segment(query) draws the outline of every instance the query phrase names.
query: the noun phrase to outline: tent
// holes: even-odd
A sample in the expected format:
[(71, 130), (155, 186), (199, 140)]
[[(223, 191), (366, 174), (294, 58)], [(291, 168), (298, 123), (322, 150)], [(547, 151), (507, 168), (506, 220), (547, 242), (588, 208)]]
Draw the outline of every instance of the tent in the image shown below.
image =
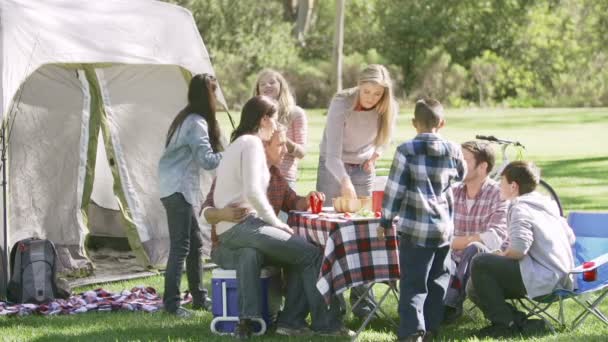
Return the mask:
[[(168, 126), (175, 115), (186, 103), (187, 86), (191, 75), (205, 72), (214, 74), (210, 59), (190, 12), (178, 6), (151, 0), (60, 1), (0, 0), (1, 110), (7, 161), (2, 164), (7, 184), (3, 205), (6, 209), (5, 229), (1, 239), (4, 256), (16, 241), (33, 236), (50, 239), (56, 244), (63, 272), (77, 273), (92, 266), (83, 244), (92, 227), (104, 227), (104, 215), (87, 215), (91, 203), (104, 210), (117, 210), (121, 217), (121, 229), (139, 263), (150, 268), (163, 268), (168, 254), (168, 235), (165, 212), (159, 199), (157, 168)], [(217, 98), (225, 104), (219, 88)]]

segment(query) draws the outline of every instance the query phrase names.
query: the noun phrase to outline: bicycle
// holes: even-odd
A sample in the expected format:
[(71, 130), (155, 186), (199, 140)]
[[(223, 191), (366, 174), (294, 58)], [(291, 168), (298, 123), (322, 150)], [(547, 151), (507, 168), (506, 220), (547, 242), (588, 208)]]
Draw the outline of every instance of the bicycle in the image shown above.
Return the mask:
[[(517, 160), (521, 160), (523, 157), (523, 150), (525, 150), (525, 146), (520, 143), (521, 142), (496, 138), (495, 136), (476, 135), (475, 138), (479, 140), (483, 140), (501, 145), (502, 163), (496, 167), (494, 169), (488, 176), (495, 180), (500, 181), (500, 175), (504, 169), (510, 162), (507, 152), (507, 147), (512, 146), (518, 148)], [(556, 202), (558, 208), (561, 216), (564, 216), (562, 204), (556, 192), (546, 181), (541, 178), (537, 187), (536, 190), (542, 194), (549, 197)]]

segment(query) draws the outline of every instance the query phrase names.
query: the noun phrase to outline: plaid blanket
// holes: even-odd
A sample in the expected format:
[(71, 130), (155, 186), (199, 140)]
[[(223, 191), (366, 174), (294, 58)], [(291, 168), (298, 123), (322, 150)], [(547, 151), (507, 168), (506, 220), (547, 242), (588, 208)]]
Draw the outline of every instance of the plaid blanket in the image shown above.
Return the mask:
[[(102, 312), (107, 311), (134, 311), (155, 312), (162, 308), (163, 304), (162, 299), (152, 287), (138, 286), (128, 290), (124, 290), (118, 293), (111, 293), (106, 291), (101, 288), (73, 295), (67, 299), (58, 299), (49, 303), (40, 305), (27, 303), (23, 304), (15, 304), (0, 301), (0, 316), (23, 316), (35, 314), (45, 315), (55, 315), (76, 314), (94, 311)], [(187, 293), (181, 303), (184, 304), (191, 301), (191, 296)]]
[(320, 246), (324, 246), (324, 256), (317, 284), (318, 289), (328, 304), (332, 295), (341, 293), (348, 288), (372, 282), (400, 280), (399, 268), (398, 245), (394, 226), (386, 232), (386, 240), (378, 240), (376, 230), (381, 219), (351, 220), (324, 217), (308, 212), (291, 211), (289, 216), (288, 223), (295, 233)]

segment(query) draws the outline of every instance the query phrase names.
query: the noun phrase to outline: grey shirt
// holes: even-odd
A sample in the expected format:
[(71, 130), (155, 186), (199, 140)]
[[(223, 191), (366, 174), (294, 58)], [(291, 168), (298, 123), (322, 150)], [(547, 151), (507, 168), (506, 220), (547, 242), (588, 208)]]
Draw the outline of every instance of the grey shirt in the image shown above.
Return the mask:
[(222, 154), (213, 152), (209, 139), (207, 122), (200, 115), (190, 114), (182, 123), (180, 127), (174, 133), (159, 162), (158, 170), (160, 193), (161, 198), (169, 196), (177, 192), (182, 193), (187, 202), (196, 207), (201, 204), (202, 197), (200, 183), (200, 176), (201, 168), (207, 170), (215, 169), (222, 158)]
[(507, 223), (510, 240), (510, 248), (525, 255), (519, 262), (522, 279), (529, 297), (533, 298), (551, 293), (556, 287), (570, 290), (574, 287), (573, 280), (567, 273), (574, 267), (574, 263), (571, 246), (574, 242), (574, 234), (564, 218), (560, 216), (556, 204), (546, 197), (536, 192), (532, 192), (518, 197), (511, 202), (507, 216)]
[[(326, 166), (335, 178), (339, 181), (348, 176), (343, 163), (354, 164), (361, 164), (371, 158), (374, 152), (382, 153), (384, 146), (375, 146), (375, 141), (381, 122), (381, 116), (376, 110), (360, 111), (355, 111), (353, 106), (357, 92), (346, 95), (339, 95), (334, 97), (330, 104), (327, 116), (327, 121), (320, 146), (320, 157), (326, 161)], [(392, 118), (396, 120), (396, 109)]]

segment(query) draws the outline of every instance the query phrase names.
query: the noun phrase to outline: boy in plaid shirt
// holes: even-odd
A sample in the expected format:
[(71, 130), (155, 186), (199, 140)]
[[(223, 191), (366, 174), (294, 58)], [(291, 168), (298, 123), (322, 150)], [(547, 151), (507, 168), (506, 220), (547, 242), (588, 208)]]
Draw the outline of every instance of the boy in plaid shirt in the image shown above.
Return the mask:
[(384, 233), (384, 228), (390, 227), (394, 217), (399, 216), (396, 226), (400, 236), (400, 269), (401, 273), (399, 306), (400, 322), (398, 337), (400, 341), (414, 341), (431, 340), (436, 333), (442, 321), (444, 308), (443, 302), (450, 277), (451, 260), (449, 256), (450, 239), (453, 233), (453, 196), (451, 186), (454, 181), (462, 181), (466, 172), (466, 165), (459, 145), (448, 141), (439, 136), (438, 132), (445, 124), (443, 106), (436, 99), (424, 99), (417, 101), (412, 122), (418, 134), (411, 140), (405, 142), (397, 148), (386, 186), (383, 201), (382, 217), (378, 233), (381, 238)]

